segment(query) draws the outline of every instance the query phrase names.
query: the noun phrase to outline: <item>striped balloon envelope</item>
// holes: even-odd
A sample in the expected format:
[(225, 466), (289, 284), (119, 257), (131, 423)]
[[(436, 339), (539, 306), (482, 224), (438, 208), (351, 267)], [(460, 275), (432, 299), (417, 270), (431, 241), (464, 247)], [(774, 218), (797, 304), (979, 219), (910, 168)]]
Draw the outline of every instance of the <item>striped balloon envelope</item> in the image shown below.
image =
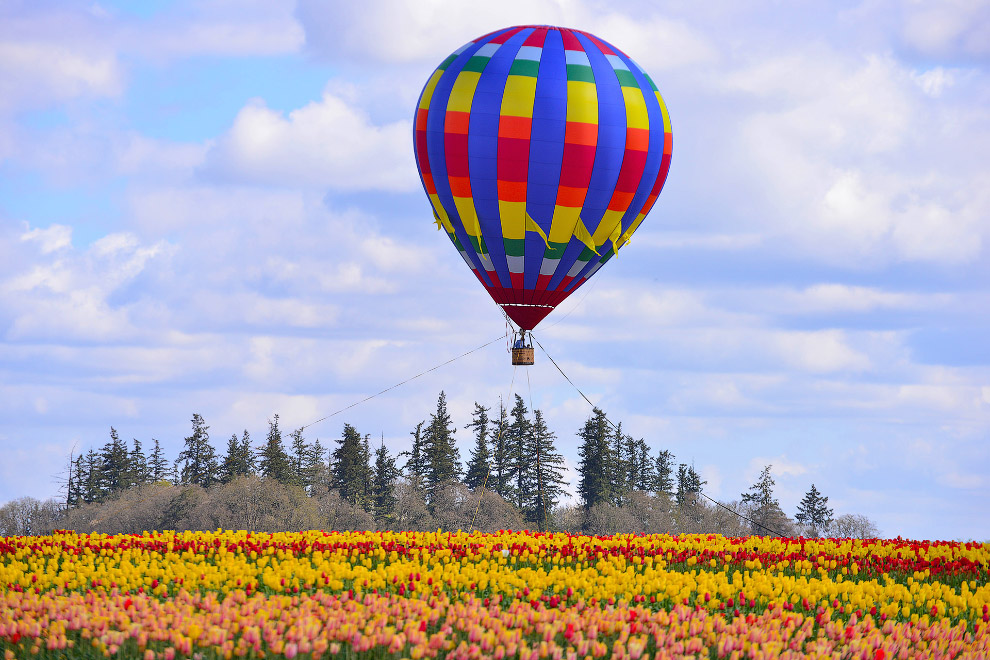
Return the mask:
[(559, 304), (585, 282), (627, 243), (655, 202), (669, 171), (672, 141), (668, 111), (653, 80), (626, 54), (588, 32), (548, 26), (516, 26), (491, 33), (462, 46), (440, 64), (422, 90), (415, 116), (414, 147), (422, 182), (431, 202), (437, 226), (442, 228), (494, 300), (521, 329), (531, 330)]

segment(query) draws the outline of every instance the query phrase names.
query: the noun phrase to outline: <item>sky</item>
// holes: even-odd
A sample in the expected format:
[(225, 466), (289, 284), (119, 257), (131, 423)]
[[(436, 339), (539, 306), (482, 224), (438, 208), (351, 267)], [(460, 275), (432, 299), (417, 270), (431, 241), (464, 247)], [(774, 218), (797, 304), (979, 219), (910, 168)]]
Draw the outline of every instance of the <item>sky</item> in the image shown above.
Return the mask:
[[(588, 30), (624, 50), (653, 77), (670, 111), (674, 138), (671, 171), (659, 200), (626, 249), (536, 328), (535, 336), (572, 381), (627, 432), (697, 468), (711, 497), (736, 501), (770, 463), (780, 505), (790, 516), (813, 483), (838, 514), (863, 514), (888, 537), (990, 540), (990, 30), (990, 1), (852, 0), (846, 2), (510, 0), (482, 5), (454, 0), (85, 2), (10, 0), (0, 4), (0, 501), (56, 496), (69, 454), (103, 446), (113, 426), (126, 441), (158, 439), (174, 459), (196, 413), (204, 417), (217, 450), (246, 429), (259, 444), (276, 413), (285, 432), (306, 424), (305, 437), (331, 446), (347, 422), (398, 452), (410, 447), (409, 433), (446, 391), (463, 458), (472, 446), (467, 424), (475, 401), (491, 406), (516, 394), (543, 411), (574, 476), (579, 430), (591, 408), (538, 348), (535, 366), (513, 370), (506, 352), (503, 317), (433, 220), (412, 156), (412, 115), (418, 95), (435, 67), (462, 44), (496, 29), (519, 24), (549, 24)], [(324, 421), (315, 421), (494, 339), (491, 345)]]

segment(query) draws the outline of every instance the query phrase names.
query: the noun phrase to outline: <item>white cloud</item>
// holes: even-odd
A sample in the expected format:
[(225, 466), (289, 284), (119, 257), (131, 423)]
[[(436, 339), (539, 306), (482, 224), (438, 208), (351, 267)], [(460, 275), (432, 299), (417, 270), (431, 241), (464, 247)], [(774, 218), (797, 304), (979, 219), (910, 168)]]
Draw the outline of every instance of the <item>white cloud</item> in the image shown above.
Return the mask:
[(790, 315), (797, 314), (824, 314), (849, 312), (864, 313), (885, 310), (925, 310), (930, 312), (947, 307), (956, 301), (957, 297), (951, 294), (921, 294), (910, 292), (891, 291), (874, 287), (833, 283), (822, 283), (809, 286), (802, 289), (782, 288), (735, 290), (723, 293), (724, 297), (731, 297), (741, 305), (753, 310), (764, 310), (776, 314)]
[[(627, 12), (590, 3), (561, 0), (507, 0), (499, 3), (467, 4), (453, 0), (441, 0), (413, 5), (402, 0), (378, 0), (360, 5), (343, 3), (330, 4), (308, 0), (301, 0), (297, 13), (307, 33), (307, 47), (321, 55), (359, 61), (402, 63), (419, 61), (436, 64), (464, 43), (497, 29), (518, 25), (545, 24), (589, 30), (622, 50), (651, 72), (710, 63), (717, 58), (716, 48), (705, 36), (686, 22), (649, 11), (631, 17)], [(443, 26), (441, 39), (437, 25)]]
[(21, 235), (21, 241), (35, 241), (40, 243), (40, 249), (42, 254), (48, 254), (52, 252), (56, 252), (71, 246), (72, 236), (72, 226), (54, 224), (45, 229), (35, 228), (27, 231)]
[(342, 190), (374, 190), (411, 191), (419, 185), (411, 148), (412, 125), (410, 119), (379, 126), (374, 124), (366, 113), (328, 92), (321, 99), (289, 113), (288, 117), (270, 109), (260, 100), (253, 101), (239, 112), (230, 131), (221, 138), (207, 157), (207, 171), (221, 178), (294, 187), (309, 186)]
[(156, 16), (150, 24), (126, 24), (122, 27), (120, 39), (123, 46), (148, 57), (159, 59), (208, 55), (246, 56), (265, 55), (278, 55), (297, 52), (304, 45), (305, 37), (302, 28), (292, 15), (291, 3), (240, 2), (236, 4), (222, 1), (189, 3), (185, 12), (169, 12)]
[(119, 95), (123, 86), (123, 72), (115, 56), (103, 48), (85, 47), (61, 43), (34, 41), (17, 41), (0, 36), (0, 109), (18, 109), (26, 107), (42, 107), (48, 103), (63, 101), (80, 96), (105, 97)]
[[(818, 47), (755, 63), (725, 77), (725, 88), (745, 92), (750, 98), (759, 100), (764, 110), (742, 117), (737, 163), (749, 163), (745, 176), (774, 201), (762, 224), (818, 260), (861, 268), (876, 268), (899, 260), (956, 264), (974, 261), (981, 253), (987, 229), (982, 220), (990, 210), (990, 199), (980, 191), (987, 174), (977, 169), (954, 171), (967, 160), (947, 157), (946, 162), (917, 159), (912, 155), (929, 149), (941, 154), (947, 140), (956, 145), (960, 154), (970, 151), (974, 134), (979, 140), (982, 119), (957, 117), (953, 105), (935, 103), (932, 97), (945, 88), (946, 78), (933, 74), (921, 79), (888, 56), (853, 60)], [(966, 137), (956, 127), (962, 121), (972, 128)], [(916, 131), (918, 125), (936, 126), (934, 131)]]
[[(83, 254), (63, 249), (42, 251), (51, 261), (37, 263), (0, 281), (0, 295), (12, 320), (6, 334), (11, 339), (58, 337), (99, 340), (119, 339), (131, 335), (134, 330), (126, 306), (116, 306), (109, 301), (110, 296), (141, 273), (150, 261), (168, 252), (168, 244), (162, 241), (150, 246), (142, 246), (134, 235), (124, 233), (107, 235), (95, 242)], [(62, 240), (55, 231), (55, 244)], [(50, 228), (49, 233), (36, 235), (52, 237)], [(25, 233), (31, 237), (34, 229)]]
[(943, 67), (937, 67), (923, 72), (912, 72), (911, 77), (920, 88), (929, 96), (935, 98), (939, 97), (944, 90), (952, 86), (955, 82), (956, 74), (951, 70), (944, 69)]
[(902, 33), (905, 43), (921, 52), (929, 55), (947, 57), (959, 56), (984, 57), (990, 54), (990, 6), (983, 0), (917, 0), (905, 4)]

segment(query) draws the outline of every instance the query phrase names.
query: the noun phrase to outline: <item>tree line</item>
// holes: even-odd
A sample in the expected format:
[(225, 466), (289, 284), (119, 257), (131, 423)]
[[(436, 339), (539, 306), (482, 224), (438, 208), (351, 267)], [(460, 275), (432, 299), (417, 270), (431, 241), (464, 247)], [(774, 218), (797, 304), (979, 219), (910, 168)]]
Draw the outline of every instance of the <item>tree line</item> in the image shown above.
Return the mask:
[[(275, 414), (262, 444), (253, 446), (249, 432), (231, 435), (221, 456), (212, 445), (206, 420), (194, 413), (191, 432), (174, 462), (167, 459), (159, 441), (153, 437), (149, 453), (136, 437), (128, 446), (113, 427), (104, 446), (69, 458), (65, 501), (37, 507), (37, 519), (72, 519), (78, 527), (108, 528), (109, 512), (127, 502), (141, 510), (146, 499), (159, 501), (142, 524), (171, 529), (238, 525), (274, 525), (275, 518), (265, 519), (261, 509), (277, 501), (281, 526), (307, 523), (318, 527), (407, 529), (445, 527), (560, 529), (598, 533), (629, 531), (703, 531), (727, 534), (828, 534), (835, 526), (827, 500), (813, 485), (791, 520), (773, 496), (771, 466), (766, 466), (757, 483), (736, 502), (708, 504), (702, 494), (705, 483), (691, 464), (676, 463), (673, 453), (662, 448), (654, 454), (644, 439), (631, 436), (596, 408), (579, 430), (578, 479), (573, 494), (565, 477), (565, 463), (541, 409), (529, 410), (521, 396), (515, 395), (512, 407), (475, 404), (470, 421), (464, 428), (474, 440), (467, 461), (462, 462), (445, 393), (440, 391), (435, 410), (411, 430), (411, 450), (393, 455), (386, 446), (346, 423), (333, 449), (305, 439), (303, 427), (290, 432), (287, 443)], [(261, 503), (251, 511), (217, 517), (210, 507), (232, 511), (236, 506), (209, 499), (226, 497)], [(862, 535), (877, 529), (865, 524), (845, 528)], [(292, 524), (287, 509), (308, 510)], [(0, 534), (4, 531), (4, 509), (0, 506)], [(575, 494), (580, 504), (564, 502)], [(128, 518), (122, 510), (115, 517)]]

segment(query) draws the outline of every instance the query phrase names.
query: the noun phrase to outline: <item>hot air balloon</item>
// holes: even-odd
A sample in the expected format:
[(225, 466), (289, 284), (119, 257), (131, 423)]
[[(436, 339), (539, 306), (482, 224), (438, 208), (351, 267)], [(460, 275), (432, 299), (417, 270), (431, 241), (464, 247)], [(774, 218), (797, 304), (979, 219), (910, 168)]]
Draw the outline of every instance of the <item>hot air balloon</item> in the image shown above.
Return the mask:
[(414, 150), (422, 183), (432, 205), (437, 227), (443, 230), (496, 303), (520, 329), (513, 364), (532, 364), (532, 347), (525, 336), (559, 304), (582, 285), (630, 239), (656, 201), (669, 171), (672, 137), (667, 109), (653, 80), (625, 53), (588, 32), (557, 27), (528, 25), (500, 29), (468, 43), (448, 56), (432, 74), (419, 97), (414, 126)]

